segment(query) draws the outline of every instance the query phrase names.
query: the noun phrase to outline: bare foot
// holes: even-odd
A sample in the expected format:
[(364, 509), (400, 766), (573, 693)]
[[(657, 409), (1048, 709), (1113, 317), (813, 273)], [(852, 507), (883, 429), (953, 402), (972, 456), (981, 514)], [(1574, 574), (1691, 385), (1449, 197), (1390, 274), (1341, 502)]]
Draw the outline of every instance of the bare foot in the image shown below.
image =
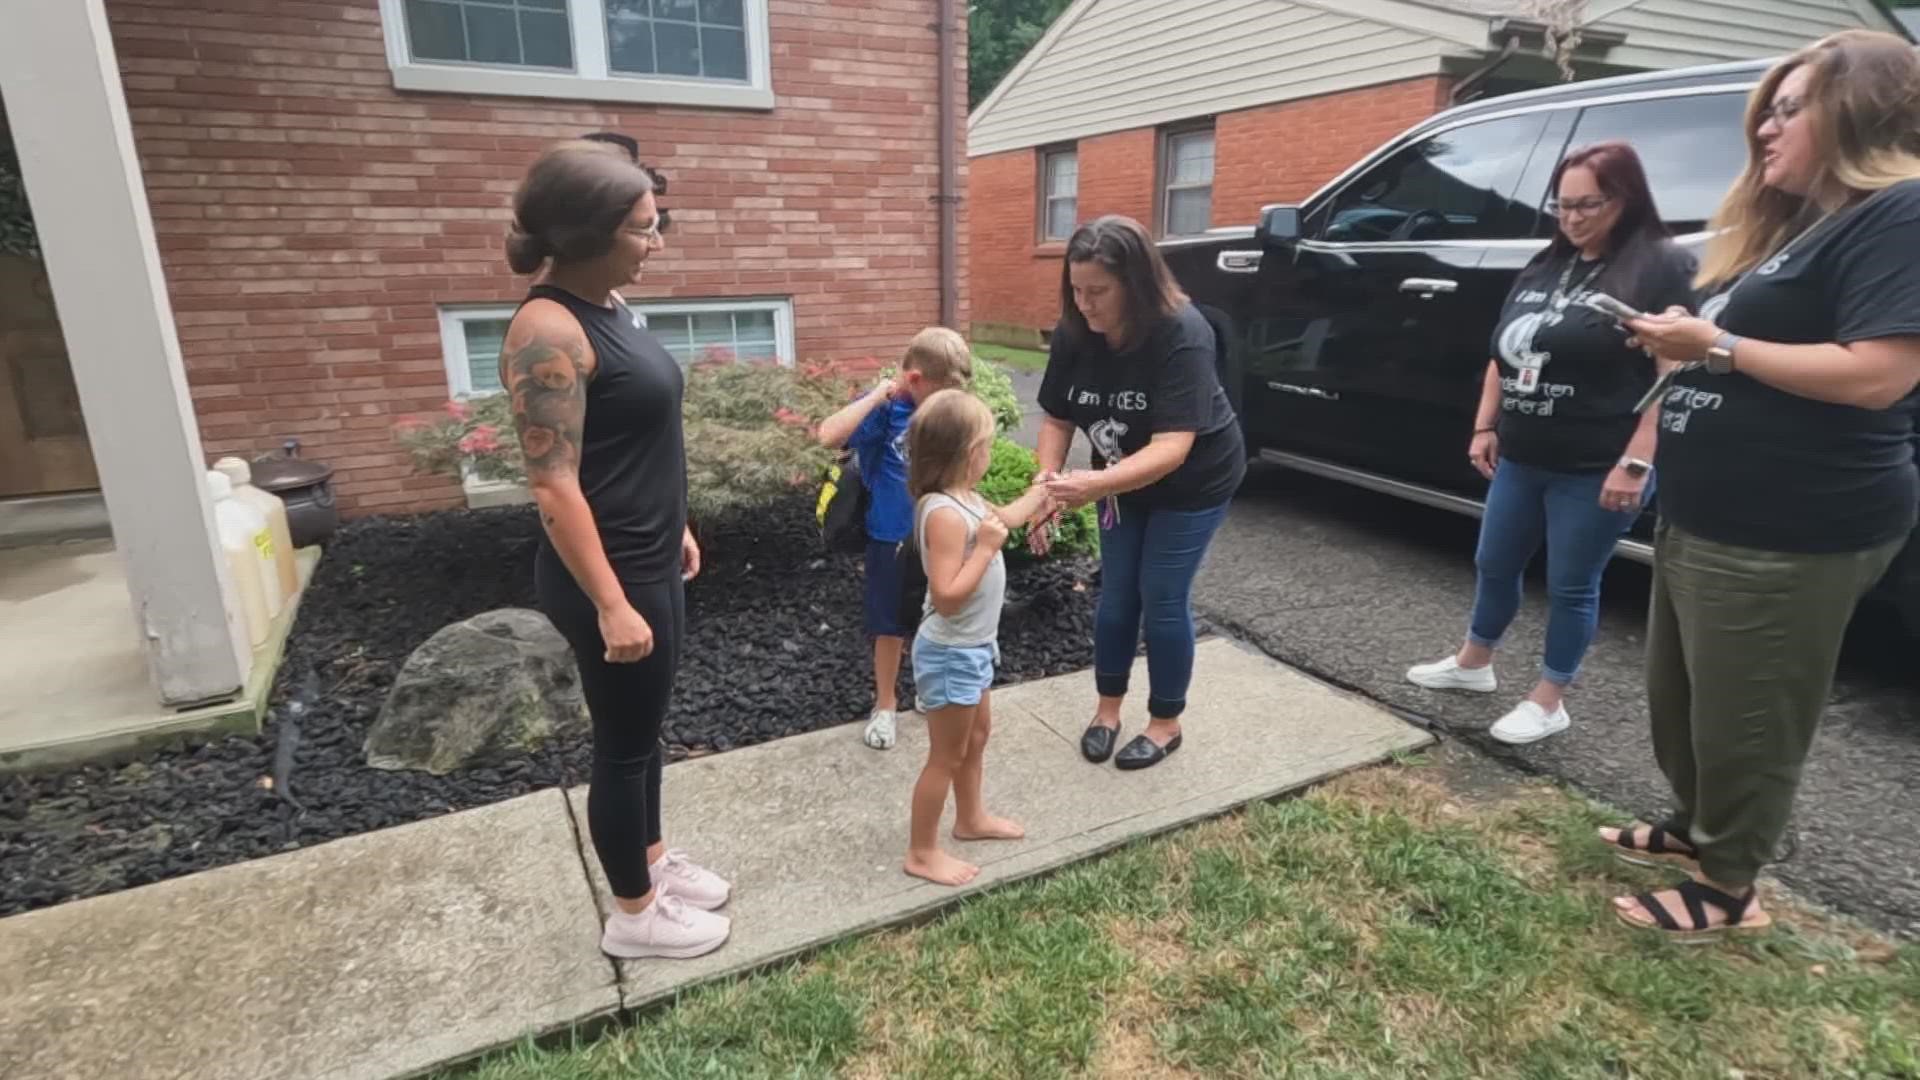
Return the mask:
[(963, 824), (956, 821), (951, 835), (957, 841), (1006, 840), (1023, 840), (1026, 834), (1023, 826), (1009, 819), (987, 816), (976, 823)]
[(966, 884), (975, 878), (980, 870), (977, 866), (955, 858), (942, 851), (936, 849), (928, 853), (909, 852), (904, 864), (904, 869), (907, 874), (925, 879), (941, 885), (958, 886)]

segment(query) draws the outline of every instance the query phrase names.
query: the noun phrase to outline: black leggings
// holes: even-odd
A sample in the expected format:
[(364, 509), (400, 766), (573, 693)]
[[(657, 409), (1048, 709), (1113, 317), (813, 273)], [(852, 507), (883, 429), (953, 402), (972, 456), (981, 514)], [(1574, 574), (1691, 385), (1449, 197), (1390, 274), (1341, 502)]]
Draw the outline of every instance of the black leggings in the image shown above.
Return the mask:
[(677, 576), (659, 582), (622, 583), (628, 600), (653, 631), (654, 649), (643, 661), (626, 664), (607, 663), (595, 607), (551, 548), (543, 544), (536, 565), (536, 591), (541, 609), (573, 648), (593, 729), (593, 761), (588, 803), (590, 836), (615, 898), (638, 899), (651, 889), (646, 851), (663, 838), (661, 804), (662, 774), (661, 729), (670, 704), (686, 630), (685, 587)]

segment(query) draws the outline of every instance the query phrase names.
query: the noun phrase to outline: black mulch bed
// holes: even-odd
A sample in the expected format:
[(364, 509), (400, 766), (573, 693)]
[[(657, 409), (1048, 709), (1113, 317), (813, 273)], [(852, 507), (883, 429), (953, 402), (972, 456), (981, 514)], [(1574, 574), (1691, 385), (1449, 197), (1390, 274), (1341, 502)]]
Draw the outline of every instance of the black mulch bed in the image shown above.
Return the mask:
[[(367, 768), (362, 743), (398, 670), (413, 649), (447, 624), (502, 606), (534, 607), (531, 568), (540, 528), (531, 510), (515, 509), (356, 520), (335, 536), (305, 599), (273, 697), (274, 714), (262, 735), (160, 753), (129, 765), (0, 778), (0, 916), (97, 895), (586, 780), (590, 755), (585, 739), (560, 741), (511, 764), (444, 777)], [(822, 556), (808, 503), (797, 499), (770, 512), (715, 522), (706, 531), (707, 570), (689, 589), (691, 639), (665, 737), (670, 761), (730, 749), (859, 720), (871, 705), (870, 647), (862, 632), (858, 558)], [(1001, 643), (1005, 684), (1067, 673), (1089, 667), (1096, 567), (1085, 561), (1013, 566)], [(294, 725), (285, 720), (302, 684), (320, 687)]]

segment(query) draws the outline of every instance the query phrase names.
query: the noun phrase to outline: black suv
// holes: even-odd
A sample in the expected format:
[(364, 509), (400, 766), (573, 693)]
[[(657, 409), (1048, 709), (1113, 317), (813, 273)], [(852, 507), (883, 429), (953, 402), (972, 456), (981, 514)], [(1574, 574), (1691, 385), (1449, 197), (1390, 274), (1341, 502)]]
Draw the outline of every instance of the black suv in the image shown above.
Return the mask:
[[(1552, 171), (1570, 148), (1608, 139), (1629, 140), (1644, 160), (1657, 202), (1682, 243), (1698, 251), (1710, 215), (1747, 160), (1742, 117), (1749, 92), (1771, 65), (1755, 62), (1585, 82), (1471, 103), (1437, 115), (1386, 144), (1298, 206), (1268, 206), (1255, 229), (1216, 230), (1199, 239), (1165, 242), (1162, 249), (1180, 282), (1198, 304), (1224, 314), (1234, 328), (1221, 373), (1240, 413), (1251, 452), (1269, 461), (1430, 505), (1478, 515), (1487, 484), (1467, 461), (1466, 449), (1499, 312), (1517, 273), (1550, 239), (1557, 224), (1544, 210)], [(1920, 543), (1914, 543), (1882, 584), (1878, 599), (1893, 601), (1910, 630), (1920, 636)], [(1620, 554), (1644, 562), (1651, 560), (1651, 511), (1621, 544)]]

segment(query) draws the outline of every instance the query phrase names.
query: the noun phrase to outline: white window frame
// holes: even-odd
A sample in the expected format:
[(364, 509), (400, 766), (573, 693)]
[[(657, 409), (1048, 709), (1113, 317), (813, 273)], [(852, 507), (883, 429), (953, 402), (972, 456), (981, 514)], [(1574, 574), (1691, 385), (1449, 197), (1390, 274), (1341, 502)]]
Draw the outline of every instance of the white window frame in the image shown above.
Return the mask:
[(472, 382), (463, 324), (468, 321), (511, 319), (517, 308), (512, 305), (445, 305), (438, 309), (444, 360), (450, 396), (458, 400), (480, 396), (491, 396), (492, 392), (476, 394)]
[(777, 361), (783, 366), (792, 367), (795, 363), (793, 310), (791, 299), (783, 297), (751, 297), (747, 298), (689, 301), (668, 300), (652, 303), (633, 303), (643, 316), (686, 315), (720, 312), (762, 311), (771, 310), (774, 316)]
[(565, 0), (572, 36), (573, 72), (480, 64), (413, 60), (407, 37), (404, 0), (379, 0), (389, 63), (397, 90), (624, 102), (749, 110), (773, 110), (775, 103), (770, 72), (769, 0), (743, 0), (748, 79), (745, 83), (674, 76), (621, 74), (611, 70), (604, 0)]
[[(716, 312), (771, 311), (774, 316), (776, 350), (780, 365), (790, 367), (796, 364), (792, 299), (784, 297), (754, 297), (750, 298), (687, 301), (669, 300), (651, 303), (628, 299), (629, 303), (645, 320), (652, 315), (693, 315)], [(487, 396), (497, 392), (477, 393), (473, 387), (463, 325), (467, 321), (510, 319), (517, 309), (514, 305), (480, 304), (451, 304), (438, 307), (444, 363), (450, 396), (459, 399)]]
[[(1071, 198), (1075, 205), (1075, 220), (1078, 221), (1078, 181), (1079, 177), (1077, 144), (1052, 147), (1044, 150), (1040, 154), (1039, 187), (1039, 234), (1041, 243), (1062, 243), (1070, 239), (1073, 231), (1071, 226), (1065, 235), (1056, 235), (1049, 232), (1052, 219), (1051, 211), (1054, 203)], [(1051, 171), (1054, 161), (1065, 158), (1072, 158), (1075, 166), (1074, 190), (1071, 196), (1055, 196), (1051, 189)]]
[[(1177, 191), (1194, 190), (1205, 186), (1209, 193), (1209, 228), (1212, 221), (1212, 195), (1216, 185), (1218, 168), (1218, 147), (1216, 126), (1209, 122), (1167, 128), (1162, 130), (1160, 142), (1160, 163), (1158, 191), (1158, 213), (1160, 233), (1163, 237), (1185, 237), (1205, 235), (1206, 229), (1199, 233), (1176, 234), (1171, 231), (1171, 216), (1172, 194)], [(1173, 180), (1176, 163), (1173, 144), (1181, 138), (1205, 134), (1212, 143), (1214, 152), (1214, 168), (1206, 184), (1188, 183), (1176, 184)]]

